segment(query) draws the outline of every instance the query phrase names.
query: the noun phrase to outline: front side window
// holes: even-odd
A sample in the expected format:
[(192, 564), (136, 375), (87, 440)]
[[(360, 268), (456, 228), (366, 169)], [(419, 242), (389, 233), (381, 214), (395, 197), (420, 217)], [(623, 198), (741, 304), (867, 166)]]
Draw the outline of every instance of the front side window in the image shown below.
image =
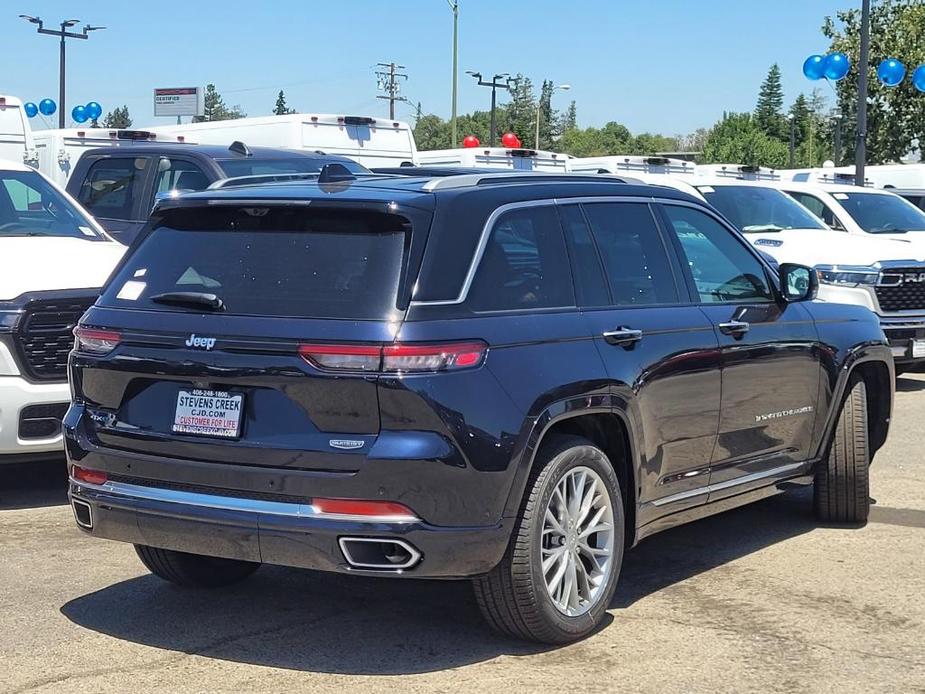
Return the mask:
[(809, 210), (826, 224), (833, 229), (840, 230), (845, 230), (844, 226), (837, 217), (829, 206), (816, 196), (807, 193), (790, 191), (788, 194), (799, 203)]
[(15, 236), (60, 236), (75, 237), (91, 240), (104, 240), (103, 236), (94, 229), (91, 222), (71, 203), (35, 171), (0, 171), (0, 237)]
[(210, 182), (207, 176), (196, 164), (180, 159), (171, 159), (164, 157), (159, 160), (156, 181), (154, 189), (155, 195), (172, 191), (198, 191), (207, 188)]
[(925, 231), (925, 213), (904, 199), (894, 194), (862, 193), (834, 193), (833, 195), (863, 230), (870, 233), (892, 233), (914, 231)]
[(574, 297), (565, 244), (555, 209), (552, 205), (512, 210), (501, 215), (493, 226), (468, 295), (467, 305), (474, 311), (504, 311), (574, 306)]
[(786, 194), (776, 189), (757, 186), (735, 185), (702, 185), (697, 188), (707, 201), (718, 210), (742, 232), (770, 232), (791, 229), (825, 229), (824, 225), (816, 217)]
[(669, 258), (648, 205), (641, 203), (594, 203), (584, 205), (597, 245), (600, 250), (611, 289), (614, 305), (623, 306), (677, 303), (679, 299), (677, 289), (671, 269)]
[(665, 205), (664, 210), (674, 233), (677, 237), (701, 302), (706, 303), (737, 303), (770, 302), (773, 296), (762, 264), (729, 230), (712, 217), (696, 209), (675, 205)]
[(79, 202), (98, 218), (128, 220), (133, 218), (134, 205), (144, 183), (144, 178), (149, 159), (145, 157), (117, 157), (100, 159), (91, 165), (81, 185), (78, 195)]

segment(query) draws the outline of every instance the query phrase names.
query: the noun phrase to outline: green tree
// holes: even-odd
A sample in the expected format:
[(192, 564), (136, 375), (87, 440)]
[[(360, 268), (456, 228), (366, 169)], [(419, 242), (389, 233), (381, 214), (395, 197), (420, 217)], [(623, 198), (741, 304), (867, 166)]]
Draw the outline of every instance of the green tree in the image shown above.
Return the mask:
[(296, 113), (296, 110), (288, 107), (283, 90), (280, 90), (277, 97), (275, 107), (273, 111), (273, 115), (284, 115)]
[[(417, 149), (423, 151), (443, 149), (447, 149), (454, 146), (451, 142), (451, 131), (450, 124), (433, 113), (419, 117), (413, 130), (413, 135)], [(466, 131), (460, 130), (461, 133)]]
[(781, 113), (784, 100), (779, 66), (775, 63), (771, 67), (766, 78), (761, 86), (754, 116), (755, 121), (759, 128), (769, 136), (783, 139), (785, 135), (784, 119)]
[(511, 81), (510, 102), (505, 105), (504, 117), (498, 117), (499, 129), (498, 134), (500, 142), (500, 135), (507, 131), (513, 132), (523, 143), (531, 143), (533, 139), (532, 134), (534, 132), (536, 103), (534, 99), (532, 80), (519, 74)]
[(104, 128), (121, 129), (130, 128), (132, 124), (132, 120), (129, 114), (127, 105), (124, 105), (120, 108), (118, 107), (108, 113), (104, 118), (102, 124)]
[(762, 130), (751, 114), (726, 113), (723, 117), (713, 128), (704, 145), (702, 158), (705, 163), (733, 163), (754, 166), (765, 166), (773, 168), (782, 168), (787, 165), (789, 157), (788, 146), (780, 140), (770, 136)]
[(577, 111), (576, 102), (572, 100), (565, 112), (561, 117), (560, 121), (559, 130), (560, 134), (577, 128)]
[(540, 121), (539, 126), (539, 143), (534, 144), (535, 148), (549, 150), (553, 148), (555, 142), (561, 134), (561, 119), (558, 112), (552, 108), (551, 102), (554, 91), (554, 83), (550, 80), (543, 80), (538, 104)]
[[(916, 90), (908, 79), (895, 88), (887, 88), (878, 81), (875, 72), (879, 60), (891, 55), (899, 57), (911, 69), (925, 61), (925, 0), (879, 0), (873, 4), (871, 12), (871, 67), (868, 82), (868, 129), (867, 150), (869, 163), (898, 162), (905, 154), (920, 148), (925, 141), (925, 96)], [(857, 129), (857, 110), (860, 10), (853, 9), (838, 12), (835, 18), (827, 16), (821, 30), (830, 41), (830, 50), (846, 52), (853, 66), (846, 78), (837, 83), (838, 111), (845, 115), (842, 133), (844, 160), (853, 160)]]
[(203, 115), (194, 117), (194, 122), (205, 122), (236, 119), (246, 117), (246, 115), (238, 105), (228, 108), (223, 99), (213, 83), (206, 86), (206, 92), (204, 96), (204, 110)]

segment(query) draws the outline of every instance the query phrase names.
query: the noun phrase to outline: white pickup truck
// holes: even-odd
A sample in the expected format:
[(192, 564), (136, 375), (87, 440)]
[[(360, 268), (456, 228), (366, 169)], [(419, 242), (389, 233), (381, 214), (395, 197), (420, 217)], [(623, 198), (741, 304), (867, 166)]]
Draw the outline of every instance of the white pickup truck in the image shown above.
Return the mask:
[(100, 226), (65, 193), (39, 173), (19, 162), (0, 161), (0, 464), (63, 456), (61, 422), (70, 401), (66, 364), (73, 341), (72, 329), (85, 310), (94, 302), (101, 287), (123, 253), (125, 247), (109, 238)]

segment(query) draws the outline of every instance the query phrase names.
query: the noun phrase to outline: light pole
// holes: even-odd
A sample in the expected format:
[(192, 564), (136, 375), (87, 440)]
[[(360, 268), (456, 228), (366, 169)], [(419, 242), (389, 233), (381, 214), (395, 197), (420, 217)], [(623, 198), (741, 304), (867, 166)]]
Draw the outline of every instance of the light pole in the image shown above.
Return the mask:
[(835, 133), (834, 140), (834, 150), (833, 155), (837, 166), (840, 162), (841, 154), (841, 128), (843, 117), (842, 113), (836, 113), (831, 116), (834, 121), (834, 129)]
[[(538, 150), (540, 149), (539, 137), (540, 119), (542, 103), (540, 99), (537, 103), (536, 115), (534, 148)], [(571, 85), (567, 84), (562, 84), (564, 85), (553, 86), (550, 93), (550, 101), (551, 99), (551, 95), (556, 91), (567, 91), (571, 89)]]
[(102, 26), (85, 25), (80, 33), (68, 31), (68, 29), (78, 24), (80, 20), (74, 19), (63, 20), (60, 24), (60, 30), (44, 29), (44, 22), (40, 18), (27, 15), (18, 15), (32, 24), (36, 24), (38, 33), (60, 37), (59, 87), (59, 128), (64, 128), (66, 123), (65, 87), (66, 81), (66, 38), (89, 39), (89, 32), (106, 28)]
[(795, 115), (792, 113), (788, 113), (786, 117), (789, 122), (790, 128), (789, 153), (789, 168), (793, 169), (795, 166)]
[(857, 117), (857, 142), (855, 160), (856, 169), (855, 178), (855, 185), (864, 186), (866, 157), (868, 79), (870, 38), (870, 0), (863, 0), (862, 7), (859, 65)]
[[(510, 78), (509, 73), (503, 73), (495, 74), (490, 82), (482, 79), (482, 73), (471, 71), (467, 71), (468, 74), (476, 79), (479, 86), (491, 87), (490, 135), (489, 139), (490, 141), (489, 146), (494, 148), (496, 133), (496, 92), (497, 88), (501, 88), (510, 91)], [(504, 82), (499, 82), (500, 79), (504, 79)]]
[(457, 147), (457, 88), (458, 66), (458, 0), (447, 0), (448, 3), (453, 13), (453, 48), (452, 71), (452, 94), (451, 117), (451, 137), (452, 147)]

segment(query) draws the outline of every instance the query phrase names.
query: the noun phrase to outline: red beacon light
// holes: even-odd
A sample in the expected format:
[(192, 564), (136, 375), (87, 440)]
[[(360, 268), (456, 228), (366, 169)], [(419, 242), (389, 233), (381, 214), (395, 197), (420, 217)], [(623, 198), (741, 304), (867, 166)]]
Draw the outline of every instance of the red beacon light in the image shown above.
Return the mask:
[(475, 135), (469, 135), (464, 138), (462, 144), (464, 148), (476, 148), (480, 146), (480, 141)]

